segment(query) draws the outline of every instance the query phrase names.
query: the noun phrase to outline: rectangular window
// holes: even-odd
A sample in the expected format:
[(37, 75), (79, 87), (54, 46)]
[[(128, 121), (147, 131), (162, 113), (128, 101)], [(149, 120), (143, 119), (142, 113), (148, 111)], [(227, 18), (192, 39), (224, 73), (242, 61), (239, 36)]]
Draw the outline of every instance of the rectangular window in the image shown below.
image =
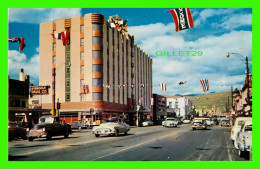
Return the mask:
[(103, 100), (103, 93), (93, 93), (93, 100)]
[(84, 84), (84, 79), (81, 79), (80, 82), (80, 86), (81, 88)]
[(56, 62), (56, 55), (52, 56), (52, 63), (55, 64)]
[(103, 79), (94, 79), (92, 80), (93, 86), (102, 86), (103, 84)]
[(80, 94), (80, 101), (85, 101), (85, 94)]
[(80, 66), (80, 74), (84, 74), (84, 66)]
[(80, 55), (80, 60), (84, 60), (84, 52), (81, 52)]
[(66, 94), (66, 101), (70, 101), (70, 94)]
[(70, 80), (66, 80), (66, 87), (70, 87)]
[(56, 43), (53, 43), (53, 51), (56, 51)]
[(80, 46), (84, 46), (84, 39), (80, 39)]
[(70, 72), (70, 68), (68, 67), (66, 67), (66, 73), (69, 74)]
[(80, 28), (80, 32), (83, 33), (84, 33), (84, 25), (81, 25)]

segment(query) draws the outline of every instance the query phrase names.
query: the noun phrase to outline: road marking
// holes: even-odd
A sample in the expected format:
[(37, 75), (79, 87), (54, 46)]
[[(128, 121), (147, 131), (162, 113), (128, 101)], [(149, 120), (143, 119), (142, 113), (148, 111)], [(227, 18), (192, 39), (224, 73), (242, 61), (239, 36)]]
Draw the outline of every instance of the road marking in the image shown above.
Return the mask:
[(123, 149), (116, 152), (111, 153), (106, 155), (95, 158), (89, 161), (94, 161), (100, 159), (113, 155), (114, 155), (127, 150), (138, 147), (139, 146), (152, 142), (156, 140), (171, 136), (172, 135), (176, 135), (179, 133), (173, 133), (163, 136), (161, 136), (161, 137), (150, 140), (136, 145), (128, 147), (128, 148)]

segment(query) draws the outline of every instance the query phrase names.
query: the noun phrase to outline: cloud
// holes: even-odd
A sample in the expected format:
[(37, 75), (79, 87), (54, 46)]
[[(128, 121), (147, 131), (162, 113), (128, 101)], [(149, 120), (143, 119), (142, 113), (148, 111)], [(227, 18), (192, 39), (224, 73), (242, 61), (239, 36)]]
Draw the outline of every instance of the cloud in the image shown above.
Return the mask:
[[(243, 73), (245, 69), (245, 64), (240, 59), (235, 56), (231, 56), (228, 60), (226, 57), (226, 52), (238, 52), (245, 56), (252, 56), (252, 31), (231, 31), (221, 35), (216, 36), (210, 35), (198, 38), (197, 40), (187, 40), (185, 37), (185, 30), (181, 34), (171, 33), (174, 27), (170, 24), (157, 23), (154, 24), (131, 27), (129, 29), (137, 38), (135, 39), (138, 45), (153, 58), (153, 92), (156, 93), (161, 94), (159, 83), (163, 82), (167, 84), (167, 94), (173, 95), (176, 94), (191, 94), (193, 93), (202, 94), (203, 92), (199, 79), (209, 79), (210, 87), (211, 91), (217, 92), (230, 90), (231, 85), (240, 89), (242, 83), (244, 82), (245, 76)], [(180, 51), (202, 51), (204, 55), (200, 56), (155, 56), (156, 51), (165, 51), (178, 53)], [(187, 81), (186, 85), (179, 86), (177, 81)], [(146, 33), (145, 28), (149, 28)], [(242, 47), (242, 51), (238, 49)]]
[(31, 80), (31, 83), (36, 84), (38, 84), (39, 72), (39, 53), (38, 53), (34, 55), (29, 59), (27, 57), (24, 53), (21, 53), (15, 50), (9, 50), (8, 53), (8, 69), (10, 78), (17, 79), (19, 79), (19, 74), (21, 69), (23, 68), (26, 75), (29, 75)]
[(81, 8), (9, 8), (9, 22), (29, 23), (37, 24), (39, 23), (56, 20), (60, 18), (66, 18), (78, 15), (80, 15)]
[(251, 26), (252, 24), (252, 14), (246, 14), (242, 15), (237, 15), (230, 17), (225, 17), (223, 22), (218, 26), (220, 26), (226, 29), (233, 29), (237, 28), (241, 26)]

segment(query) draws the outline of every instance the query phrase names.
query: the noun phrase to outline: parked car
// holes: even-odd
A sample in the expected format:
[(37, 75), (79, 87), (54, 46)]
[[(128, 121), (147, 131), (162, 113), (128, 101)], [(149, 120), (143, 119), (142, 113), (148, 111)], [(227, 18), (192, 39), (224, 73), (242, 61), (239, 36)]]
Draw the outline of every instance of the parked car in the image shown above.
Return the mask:
[(16, 138), (21, 138), (25, 140), (27, 139), (26, 133), (26, 129), (21, 127), (18, 123), (9, 121), (8, 124), (8, 137), (9, 141), (10, 141)]
[(231, 126), (230, 121), (229, 119), (221, 119), (220, 121), (220, 125), (223, 126), (230, 127)]
[(149, 120), (146, 120), (142, 122), (142, 126), (152, 126), (153, 124), (153, 122)]
[(92, 130), (92, 133), (95, 134), (96, 137), (99, 137), (101, 135), (113, 135), (118, 136), (119, 133), (124, 133), (126, 136), (130, 129), (130, 126), (124, 122), (123, 121), (121, 118), (113, 118), (111, 119), (104, 119), (102, 124), (99, 125), (101, 126), (94, 126)]
[(29, 141), (33, 141), (36, 138), (44, 138), (44, 137), (48, 140), (49, 140), (54, 136), (58, 136), (62, 135), (65, 137), (63, 138), (68, 138), (70, 133), (72, 133), (71, 128), (71, 127), (69, 124), (63, 123), (62, 122), (59, 118), (60, 117), (52, 116), (43, 116), (39, 118), (39, 123), (33, 126), (33, 127), (30, 131), (28, 127), (27, 129), (28, 133), (27, 136)]
[(74, 121), (73, 123), (72, 121), (71, 128), (74, 129), (78, 129), (87, 128), (87, 124), (84, 123), (80, 121)]
[(200, 129), (207, 129), (207, 127), (206, 120), (204, 119), (197, 119), (195, 118), (192, 124), (192, 128), (193, 130)]
[(237, 141), (237, 133), (240, 131), (241, 127), (243, 124), (244, 123), (248, 121), (251, 121), (252, 123), (252, 117), (237, 117), (235, 120), (234, 125), (231, 130), (231, 140), (233, 141), (234, 145), (236, 148), (237, 149), (238, 149), (236, 141)]
[(183, 124), (189, 124), (191, 121), (188, 119), (184, 119), (183, 122)]
[(166, 118), (165, 121), (162, 122), (162, 126), (165, 127), (177, 127), (178, 125), (178, 120), (175, 118)]
[(248, 159), (250, 158), (250, 154), (252, 149), (252, 122), (248, 121), (241, 126), (241, 130), (238, 132), (237, 137), (237, 141), (236, 141), (238, 149), (238, 153), (240, 157), (246, 157)]

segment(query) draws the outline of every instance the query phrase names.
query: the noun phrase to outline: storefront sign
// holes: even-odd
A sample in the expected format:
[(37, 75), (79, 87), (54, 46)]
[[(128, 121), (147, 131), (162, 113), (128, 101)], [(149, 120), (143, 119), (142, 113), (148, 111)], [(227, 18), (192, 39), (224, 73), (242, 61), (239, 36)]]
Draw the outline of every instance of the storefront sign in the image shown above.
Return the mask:
[(49, 94), (48, 91), (48, 90), (50, 86), (31, 86), (31, 93), (34, 95), (45, 95)]

